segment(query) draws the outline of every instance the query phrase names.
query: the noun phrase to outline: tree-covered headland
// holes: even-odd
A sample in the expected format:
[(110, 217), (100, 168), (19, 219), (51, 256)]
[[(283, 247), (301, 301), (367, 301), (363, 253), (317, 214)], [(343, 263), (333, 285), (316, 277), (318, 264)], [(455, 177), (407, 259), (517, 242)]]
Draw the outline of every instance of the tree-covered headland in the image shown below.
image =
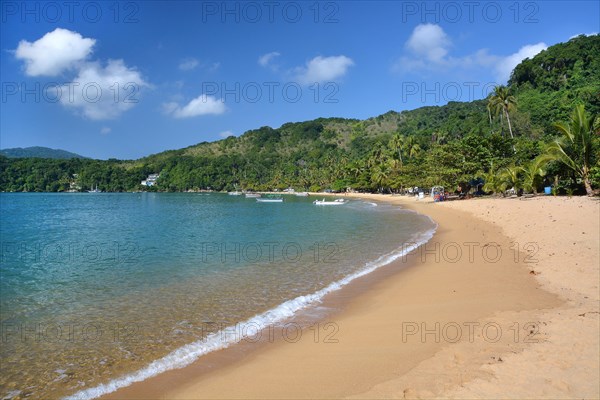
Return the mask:
[[(115, 160), (19, 158), (0, 157), (0, 191), (49, 191), (86, 190), (93, 186), (105, 191), (124, 191), (147, 190), (166, 191), (251, 189), (270, 190), (291, 187), (301, 190), (319, 191), (323, 189), (392, 192), (415, 186), (426, 187), (441, 185), (453, 189), (460, 183), (479, 178), (485, 182), (485, 192), (501, 193), (508, 189), (536, 192), (551, 184), (556, 194), (591, 193), (600, 188), (600, 91), (600, 35), (578, 37), (551, 47), (531, 59), (524, 60), (513, 71), (507, 86), (499, 86), (485, 99), (469, 102), (451, 102), (446, 105), (399, 112), (392, 111), (366, 120), (324, 118), (298, 123), (287, 123), (276, 129), (267, 126), (214, 142), (204, 142), (182, 149), (163, 152), (135, 160)], [(157, 185), (150, 188), (140, 186), (140, 182), (152, 173), (161, 173)]]

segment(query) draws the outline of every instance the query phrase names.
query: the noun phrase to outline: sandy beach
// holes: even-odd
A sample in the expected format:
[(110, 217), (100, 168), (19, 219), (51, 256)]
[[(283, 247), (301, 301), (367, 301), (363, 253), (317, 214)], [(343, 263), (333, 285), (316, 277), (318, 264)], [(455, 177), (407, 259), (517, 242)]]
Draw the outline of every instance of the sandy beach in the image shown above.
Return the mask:
[(541, 197), (526, 199), (479, 199), (439, 203), (400, 196), (362, 195), (356, 197), (395, 203), (431, 217), (440, 226), (432, 240), (406, 257), (386, 266), (325, 299), (324, 303), (337, 310), (315, 328), (307, 328), (298, 339), (251, 346), (236, 346), (202, 358), (191, 366), (169, 372), (110, 394), (104, 398), (163, 398), (167, 399), (232, 398), (594, 398), (600, 397), (599, 358), (599, 283), (600, 201), (587, 198)]

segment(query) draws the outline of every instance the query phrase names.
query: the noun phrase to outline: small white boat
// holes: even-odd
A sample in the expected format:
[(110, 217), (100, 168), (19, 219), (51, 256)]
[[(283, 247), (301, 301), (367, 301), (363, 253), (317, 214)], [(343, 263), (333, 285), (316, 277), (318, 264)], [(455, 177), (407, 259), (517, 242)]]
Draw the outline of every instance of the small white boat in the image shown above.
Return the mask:
[(322, 200), (315, 200), (313, 203), (313, 204), (318, 205), (342, 205), (347, 203), (347, 201), (343, 199), (337, 199), (333, 201), (327, 201), (324, 199)]
[(297, 196), (300, 197), (305, 197), (309, 196), (308, 192), (298, 192), (294, 194)]
[(246, 193), (245, 196), (247, 198), (260, 198), (261, 196), (261, 194), (259, 193)]
[(235, 190), (237, 191), (229, 192), (228, 191), (228, 195), (233, 196), (238, 196), (242, 195), (242, 192)]
[(258, 202), (267, 203), (281, 203), (283, 202), (283, 198), (270, 198), (266, 197), (268, 198), (256, 198), (257, 203)]
[(102, 193), (102, 191), (98, 189), (97, 184), (95, 188), (91, 188), (88, 192), (89, 193)]

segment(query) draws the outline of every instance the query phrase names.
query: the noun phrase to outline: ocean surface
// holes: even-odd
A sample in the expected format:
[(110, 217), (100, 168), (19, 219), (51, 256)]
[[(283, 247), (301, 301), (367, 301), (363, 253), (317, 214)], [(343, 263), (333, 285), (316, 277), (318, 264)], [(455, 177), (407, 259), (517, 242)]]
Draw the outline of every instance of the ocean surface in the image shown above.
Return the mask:
[(0, 398), (93, 398), (173, 368), (187, 365), (207, 353), (229, 345), (266, 327), (288, 323), (303, 312), (318, 314), (320, 299), (356, 278), (393, 261), (415, 245), (429, 240), (436, 226), (429, 218), (392, 206), (353, 199), (343, 206), (313, 206), (314, 197), (284, 196), (284, 203), (257, 203), (254, 199), (223, 194), (192, 193), (172, 194), (144, 193), (114, 194), (82, 194), (2, 193), (0, 197), (0, 299), (1, 345)]

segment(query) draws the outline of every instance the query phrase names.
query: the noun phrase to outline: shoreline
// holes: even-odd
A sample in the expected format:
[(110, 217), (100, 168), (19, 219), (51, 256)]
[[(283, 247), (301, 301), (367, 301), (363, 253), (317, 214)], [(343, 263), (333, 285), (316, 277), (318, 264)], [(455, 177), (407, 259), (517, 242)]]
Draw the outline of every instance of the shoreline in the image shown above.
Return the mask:
[[(329, 317), (339, 328), (336, 344), (312, 340), (305, 335), (295, 343), (282, 342), (250, 346), (237, 346), (205, 356), (188, 367), (171, 371), (119, 390), (102, 398), (182, 398), (357, 397), (448, 397), (454, 389), (468, 387), (494, 375), (481, 367), (505, 366), (506, 353), (520, 355), (532, 345), (523, 342), (525, 338), (542, 342), (548, 325), (540, 323), (532, 326), (539, 331), (529, 337), (523, 329), (541, 316), (565, 306), (565, 301), (541, 288), (536, 278), (522, 261), (515, 262), (514, 256), (523, 252), (508, 254), (511, 242), (503, 231), (491, 222), (482, 222), (482, 217), (472, 215), (451, 203), (470, 205), (472, 201), (443, 203), (415, 202), (414, 198), (378, 195), (353, 194), (348, 196), (399, 204), (432, 218), (440, 225), (427, 250), (457, 249), (455, 238), (490, 243), (496, 241), (507, 250), (507, 256), (495, 263), (467, 263), (449, 254), (435, 260), (436, 254), (413, 254), (403, 261), (398, 260), (356, 281), (323, 300), (335, 310)], [(467, 335), (466, 327), (472, 328), (485, 326), (505, 328), (497, 341), (492, 341), (491, 330), (475, 329)], [(490, 391), (489, 397), (502, 395), (503, 390), (496, 385), (497, 392)], [(432, 370), (443, 373), (431, 382)], [(427, 333), (420, 339), (418, 332), (422, 326)]]
[[(213, 331), (206, 341), (197, 341), (181, 347), (165, 356), (157, 359), (145, 367), (118, 377), (108, 382), (78, 392), (67, 398), (112, 398), (113, 393), (123, 390), (132, 385), (162, 380), (165, 376), (176, 379), (177, 373), (170, 372), (185, 370), (205, 371), (206, 364), (210, 365), (208, 369), (212, 368), (213, 361), (220, 365), (229, 361), (235, 355), (239, 356), (255, 351), (262, 345), (277, 345), (287, 342), (295, 342), (296, 329), (302, 326), (302, 331), (318, 329), (312, 333), (316, 337), (320, 335), (326, 335), (325, 341), (334, 340), (328, 338), (334, 336), (335, 323), (326, 322), (326, 317), (337, 312), (344, 302), (353, 296), (348, 293), (364, 290), (364, 282), (357, 285), (357, 281), (372, 279), (374, 275), (387, 267), (394, 260), (402, 257), (404, 253), (430, 240), (438, 225), (428, 217), (420, 216), (429, 221), (430, 227), (415, 234), (403, 245), (396, 248), (365, 263), (362, 268), (338, 279), (318, 291), (302, 295), (284, 302), (262, 313), (228, 327), (220, 326), (218, 331)], [(246, 328), (253, 332), (257, 325), (263, 326), (263, 321), (267, 322), (266, 327), (250, 338), (239, 341), (242, 336), (246, 336)], [(281, 312), (288, 313), (294, 310), (290, 317), (273, 320), (272, 318)], [(158, 373), (150, 370), (162, 370), (163, 360), (170, 366)], [(235, 338), (233, 342), (222, 344), (217, 342), (221, 339), (228, 342), (231, 337)], [(177, 358), (183, 359), (185, 365), (177, 366)], [(339, 291), (344, 291), (342, 295), (338, 295)], [(202, 354), (197, 356), (191, 354)]]

